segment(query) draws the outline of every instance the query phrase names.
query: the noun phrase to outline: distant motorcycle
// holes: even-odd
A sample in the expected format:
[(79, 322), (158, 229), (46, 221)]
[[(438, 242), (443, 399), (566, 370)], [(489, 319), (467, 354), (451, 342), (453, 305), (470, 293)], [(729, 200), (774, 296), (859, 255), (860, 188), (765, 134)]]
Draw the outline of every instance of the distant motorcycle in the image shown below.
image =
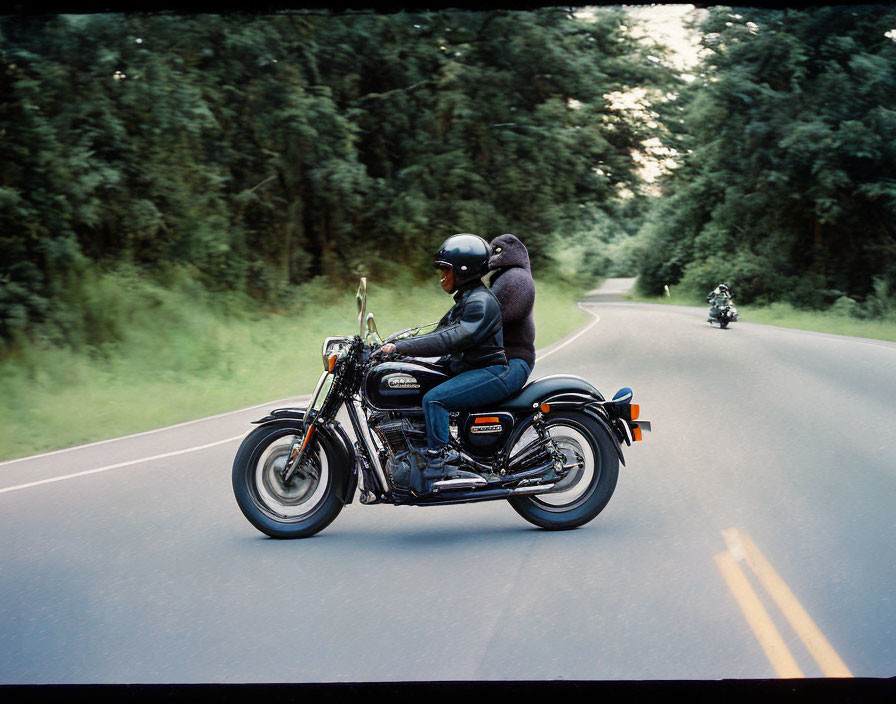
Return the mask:
[[(537, 526), (553, 530), (576, 528), (595, 518), (607, 504), (616, 487), (622, 444), (631, 445), (650, 429), (650, 422), (639, 420), (639, 406), (631, 403), (632, 390), (624, 387), (609, 402), (585, 378), (569, 375), (552, 375), (535, 380), (499, 403), (451, 414), (452, 442), (460, 450), (465, 469), (478, 475), (474, 478), (441, 480), (425, 487), (418, 462), (427, 442), (421, 403), (424, 393), (450, 377), (437, 363), (393, 355), (389, 359), (372, 353), (383, 344), (418, 333), (434, 324), (409, 328), (380, 341), (372, 313), (366, 315), (366, 279), (362, 279), (357, 293), (360, 335), (325, 338), (322, 355), (324, 369), (307, 408), (284, 408), (271, 411), (243, 441), (232, 465), (232, 484), (236, 500), (245, 517), (260, 531), (275, 538), (300, 538), (315, 534), (331, 523), (359, 489), (361, 503), (428, 506), (506, 499), (521, 516)], [(343, 407), (350, 421), (353, 440), (335, 416)]]
[(736, 308), (730, 304), (722, 304), (717, 307), (715, 314), (711, 311), (710, 316), (710, 324), (717, 322), (721, 329), (725, 329), (730, 322), (737, 322), (738, 314)]
[(708, 322), (712, 325), (714, 323), (718, 323), (721, 329), (725, 329), (730, 322), (736, 322), (738, 315), (736, 308), (734, 306), (726, 285), (719, 285), (721, 286), (709, 294), (705, 301), (711, 305), (709, 312)]

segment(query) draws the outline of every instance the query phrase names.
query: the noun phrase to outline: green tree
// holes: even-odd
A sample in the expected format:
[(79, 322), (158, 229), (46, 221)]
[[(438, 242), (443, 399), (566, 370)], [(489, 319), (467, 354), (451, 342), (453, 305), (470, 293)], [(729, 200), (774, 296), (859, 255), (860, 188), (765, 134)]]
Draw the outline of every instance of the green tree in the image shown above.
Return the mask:
[(665, 186), (667, 197), (645, 235), (648, 244), (641, 272), (643, 288), (657, 294), (664, 283), (678, 283), (707, 290), (724, 278), (733, 283), (741, 301), (785, 299), (800, 305), (824, 306), (845, 293), (861, 298), (872, 293), (876, 275), (893, 282), (896, 245), (894, 238), (896, 116), (896, 46), (892, 38), (896, 12), (888, 6), (814, 8), (802, 11), (712, 7), (703, 26), (705, 57), (702, 75), (681, 99), (676, 146), (687, 157)]
[[(567, 7), (532, 11), (352, 13), (290, 12), (268, 15), (97, 14), (0, 18), (0, 131), (0, 227), (5, 256), (0, 268), (0, 338), (40, 331), (56, 341), (88, 345), (120, 334), (92, 289), (104, 272), (126, 265), (148, 276), (167, 277), (172, 269), (186, 271), (209, 291), (246, 293), (275, 302), (293, 287), (320, 275), (338, 280), (372, 272), (426, 271), (433, 247), (452, 232), (517, 233), (525, 240), (536, 266), (548, 265), (558, 237), (587, 252), (634, 227), (642, 200), (619, 197), (639, 190), (640, 178), (632, 153), (651, 132), (647, 118), (614, 110), (610, 96), (640, 85), (658, 94), (675, 84), (674, 73), (648, 60), (651, 49), (624, 30), (625, 12), (604, 7), (592, 22), (582, 22)], [(606, 267), (607, 257), (587, 255), (586, 268)]]

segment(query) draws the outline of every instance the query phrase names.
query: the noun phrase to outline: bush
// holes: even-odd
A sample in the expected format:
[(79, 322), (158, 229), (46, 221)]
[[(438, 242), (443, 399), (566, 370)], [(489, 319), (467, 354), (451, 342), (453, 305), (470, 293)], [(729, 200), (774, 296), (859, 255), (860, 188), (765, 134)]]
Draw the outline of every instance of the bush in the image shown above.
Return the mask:
[(833, 313), (844, 316), (860, 317), (857, 314), (858, 304), (856, 300), (844, 295), (836, 299), (836, 300), (829, 310)]
[(896, 317), (896, 308), (891, 304), (889, 286), (886, 280), (880, 277), (874, 277), (874, 293), (865, 300), (864, 304), (859, 307), (857, 317), (870, 319), (877, 318), (892, 318)]

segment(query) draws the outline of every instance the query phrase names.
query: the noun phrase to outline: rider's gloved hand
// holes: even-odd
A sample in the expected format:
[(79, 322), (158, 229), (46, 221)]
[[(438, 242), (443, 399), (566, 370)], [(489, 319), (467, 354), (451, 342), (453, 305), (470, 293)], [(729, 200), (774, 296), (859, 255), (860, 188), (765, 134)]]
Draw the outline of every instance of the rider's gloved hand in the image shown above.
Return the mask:
[(386, 343), (376, 350), (374, 351), (373, 356), (387, 356), (390, 354), (394, 353), (396, 349), (396, 345), (392, 343)]

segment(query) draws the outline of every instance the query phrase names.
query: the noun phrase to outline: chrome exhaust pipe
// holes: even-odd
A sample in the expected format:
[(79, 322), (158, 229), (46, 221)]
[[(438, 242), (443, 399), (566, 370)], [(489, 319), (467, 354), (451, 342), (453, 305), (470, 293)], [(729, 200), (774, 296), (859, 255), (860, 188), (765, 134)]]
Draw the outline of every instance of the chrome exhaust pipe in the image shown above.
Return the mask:
[(451, 479), (437, 481), (432, 486), (432, 491), (436, 493), (442, 491), (446, 491), (477, 488), (489, 485), (498, 486), (523, 480), (535, 478), (548, 472), (553, 466), (552, 462), (526, 471), (493, 479), (489, 481), (483, 477)]
[(529, 494), (545, 492), (549, 490), (555, 486), (554, 482), (549, 484), (537, 485), (519, 488), (509, 489), (507, 490), (512, 495)]
[(474, 478), (463, 478), (443, 480), (435, 482), (432, 486), (432, 492), (436, 492), (452, 490), (468, 489), (487, 485), (488, 483), (486, 479), (482, 477)]

